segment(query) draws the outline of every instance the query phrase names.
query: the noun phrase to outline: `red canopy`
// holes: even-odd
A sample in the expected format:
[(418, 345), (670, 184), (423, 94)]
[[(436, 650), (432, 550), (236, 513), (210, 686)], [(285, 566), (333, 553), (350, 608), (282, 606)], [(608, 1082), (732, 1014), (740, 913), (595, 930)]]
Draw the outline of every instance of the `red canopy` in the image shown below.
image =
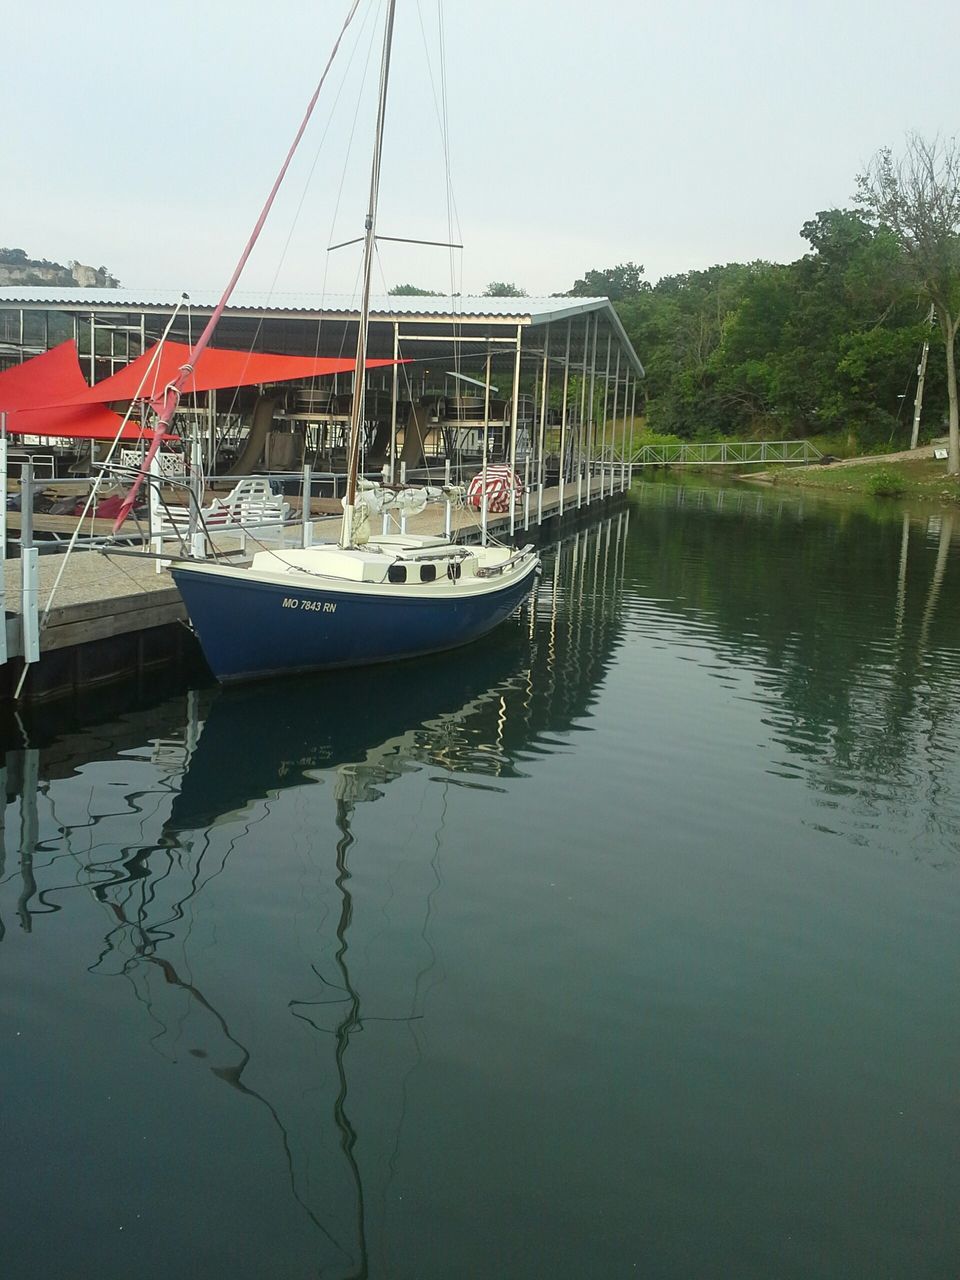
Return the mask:
[(87, 390), (87, 385), (80, 368), (75, 341), (69, 340), (34, 358), (0, 373), (0, 411), (9, 411), (63, 403)]
[[(35, 435), (76, 439), (95, 439), (112, 440), (117, 438), (122, 418), (104, 405), (84, 405), (9, 412), (7, 418), (7, 431), (16, 435)], [(122, 441), (138, 441), (144, 438), (152, 438), (152, 432), (143, 433), (138, 422), (130, 421), (119, 436)]]
[[(196, 369), (184, 387), (185, 393), (284, 381), (353, 371), (354, 359), (289, 356), (208, 348), (198, 358)], [(136, 397), (147, 398), (160, 393), (189, 359), (190, 348), (184, 344), (167, 341), (152, 368), (148, 368), (158, 347), (153, 347), (112, 376), (63, 399), (58, 403), (83, 404), (128, 401)], [(366, 361), (367, 369), (393, 365), (391, 358)]]
[[(70, 401), (88, 389), (81, 372), (75, 343), (71, 340), (0, 374), (0, 412), (7, 413), (7, 430), (12, 434), (30, 434), (76, 438), (114, 439), (122, 422), (120, 417), (100, 404), (71, 407), (39, 407)], [(121, 439), (138, 440), (142, 434), (137, 424), (133, 423), (124, 428)]]

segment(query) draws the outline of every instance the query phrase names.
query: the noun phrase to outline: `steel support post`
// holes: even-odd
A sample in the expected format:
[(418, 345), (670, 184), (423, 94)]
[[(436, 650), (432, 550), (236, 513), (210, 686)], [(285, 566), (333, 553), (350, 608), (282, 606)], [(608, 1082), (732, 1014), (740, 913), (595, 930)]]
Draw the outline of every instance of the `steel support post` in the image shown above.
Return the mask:
[(312, 467), (306, 463), (303, 468), (302, 486), (301, 533), (301, 544), (304, 549), (309, 548), (312, 544), (313, 527), (312, 522)]
[(629, 475), (629, 482), (632, 487), (632, 471), (634, 459), (635, 439), (636, 403), (637, 380), (635, 374), (632, 386), (631, 411), (630, 446), (629, 460), (630, 458)]
[(26, 673), (26, 666), (39, 660), (39, 609), (38, 552), (33, 543), (33, 504), (34, 498), (33, 463), (28, 460), (23, 463), (21, 477), (21, 607), (24, 670), (17, 689), (17, 697), (22, 689)]
[(612, 341), (612, 332), (608, 332), (608, 336), (604, 377), (603, 415), (602, 419), (600, 453), (600, 499), (604, 499), (605, 493), (606, 437), (607, 433), (610, 364)]
[[(393, 322), (393, 355), (391, 421), (389, 477), (391, 484), (395, 478), (395, 468), (397, 433), (398, 388), (399, 330), (398, 321)], [(410, 408), (412, 414), (413, 407), (412, 401)]]
[(490, 343), (488, 338), (485, 365), (484, 421), (483, 430), (481, 484), (481, 544), (486, 547), (488, 538), (487, 527), (488, 519), (487, 496), (487, 472), (489, 445), (490, 380), (491, 376), (491, 356)]
[(589, 344), (590, 328), (590, 319), (588, 314), (585, 318), (583, 344), (583, 356), (581, 380), (581, 395), (577, 442), (577, 509), (581, 509), (584, 454), (584, 442), (586, 415), (587, 375), (587, 353)]
[(545, 335), (541, 385), (539, 426), (538, 459), (537, 471), (538, 487), (541, 497), (538, 507), (538, 525), (541, 521), (542, 492), (545, 475), (545, 466), (544, 459), (546, 419), (548, 410), (549, 388), (549, 361), (551, 330), (552, 326), (548, 324)]
[(8, 477), (7, 448), (7, 416), (5, 412), (0, 412), (0, 666), (8, 660), (7, 637), (5, 615), (5, 566), (7, 555), (7, 504)]
[(521, 355), (522, 327), (518, 324), (516, 335), (516, 345), (511, 413), (510, 468), (511, 475), (510, 488), (509, 517), (509, 527), (511, 538), (514, 534), (516, 522), (516, 492), (513, 478), (516, 472), (516, 451), (519, 399), (519, 390)]
[(588, 419), (586, 426), (586, 502), (590, 506), (592, 498), (592, 445), (595, 386), (597, 341), (599, 322), (599, 315), (595, 315), (592, 344), (589, 392)]
[(564, 511), (565, 469), (565, 460), (568, 406), (569, 370), (572, 321), (568, 319), (566, 336), (563, 379), (561, 421), (559, 472), (559, 491), (558, 514), (562, 518)]
[(610, 493), (612, 497), (614, 486), (614, 469), (616, 454), (616, 446), (617, 414), (619, 399), (619, 380), (621, 360), (621, 350), (618, 342), (616, 366), (614, 380), (614, 395), (611, 425), (610, 462), (611, 470)]

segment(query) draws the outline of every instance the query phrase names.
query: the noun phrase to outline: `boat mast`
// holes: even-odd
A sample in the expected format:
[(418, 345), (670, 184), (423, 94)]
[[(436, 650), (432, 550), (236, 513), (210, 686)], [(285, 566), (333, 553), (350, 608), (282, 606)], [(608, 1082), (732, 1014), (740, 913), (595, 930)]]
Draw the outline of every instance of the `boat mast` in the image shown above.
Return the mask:
[(378, 107), (368, 206), (365, 222), (361, 299), (350, 423), (350, 446), (347, 474), (347, 483), (340, 543), (341, 548), (353, 546), (353, 520), (355, 507), (360, 448), (360, 438), (364, 416), (367, 341), (369, 324), (369, 303), (376, 234), (376, 222), (385, 113), (395, 8), (395, 0), (389, 0), (385, 26), (380, 78)]

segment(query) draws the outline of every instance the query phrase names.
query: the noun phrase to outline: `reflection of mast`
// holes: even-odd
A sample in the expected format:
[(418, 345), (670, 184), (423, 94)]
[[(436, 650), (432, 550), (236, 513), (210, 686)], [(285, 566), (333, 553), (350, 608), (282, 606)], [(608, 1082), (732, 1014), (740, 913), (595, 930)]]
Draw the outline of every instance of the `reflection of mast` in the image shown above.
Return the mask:
[[(266, 1096), (244, 1082), (243, 1076), (251, 1060), (250, 1050), (232, 1032), (226, 1019), (195, 984), (181, 977), (171, 960), (154, 954), (156, 941), (145, 923), (128, 918), (122, 905), (109, 901), (100, 891), (101, 885), (94, 894), (108, 906), (121, 925), (127, 928), (136, 960), (159, 968), (166, 984), (179, 988), (211, 1016), (219, 1027), (224, 1039), (239, 1051), (237, 1062), (209, 1068), (213, 1075), (238, 1092), (260, 1103), (266, 1110), (280, 1133), (293, 1198), (329, 1243), (346, 1257), (348, 1252), (317, 1216), (298, 1191), (290, 1135), (276, 1107)], [(111, 937), (115, 930), (108, 937), (108, 950), (116, 947)], [(126, 964), (122, 975), (128, 976)], [(197, 892), (195, 887), (187, 897)]]
[(17, 913), (24, 932), (31, 932), (32, 922), (29, 904), (38, 892), (33, 865), (33, 857), (37, 846), (39, 831), (37, 807), (37, 794), (39, 782), (39, 751), (35, 748), (25, 748), (23, 752), (23, 775), (21, 797), (21, 840), (20, 849), (22, 886), (17, 905)]
[(348, 929), (353, 915), (352, 895), (347, 886), (351, 877), (347, 865), (347, 853), (354, 840), (349, 824), (351, 805), (339, 798), (336, 802), (336, 824), (341, 834), (336, 846), (336, 885), (341, 895), (341, 911), (336, 931), (339, 944), (335, 957), (342, 978), (342, 986), (348, 997), (347, 1009), (335, 1032), (336, 1046), (335, 1057), (339, 1088), (334, 1107), (334, 1117), (341, 1136), (341, 1146), (350, 1168), (356, 1192), (357, 1236), (360, 1252), (359, 1265), (353, 1276), (360, 1280), (369, 1275), (365, 1227), (365, 1214), (362, 1181), (355, 1154), (357, 1134), (346, 1112), (347, 1086), (345, 1060), (351, 1034), (360, 1027), (360, 1011), (359, 993), (352, 987), (346, 962)]

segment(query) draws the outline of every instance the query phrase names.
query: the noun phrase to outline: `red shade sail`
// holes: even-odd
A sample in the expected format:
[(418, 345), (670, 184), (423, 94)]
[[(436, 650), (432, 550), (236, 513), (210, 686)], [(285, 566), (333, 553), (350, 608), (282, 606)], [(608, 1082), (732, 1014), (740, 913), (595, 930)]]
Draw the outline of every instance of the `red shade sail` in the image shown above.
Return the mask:
[[(184, 386), (185, 393), (285, 381), (353, 371), (354, 359), (289, 356), (208, 348), (199, 357), (194, 371)], [(158, 348), (153, 347), (114, 375), (60, 402), (74, 404), (104, 403), (126, 401), (136, 398), (149, 398), (162, 394), (164, 387), (174, 379), (180, 367), (189, 361), (190, 348), (186, 345), (167, 341), (151, 369), (150, 364)], [(366, 361), (367, 369), (393, 365), (391, 358)]]
[[(102, 404), (76, 405), (70, 402), (89, 390), (81, 371), (75, 343), (71, 340), (0, 374), (0, 412), (6, 412), (8, 432), (15, 435), (27, 434), (82, 439), (114, 439), (120, 427), (121, 418)], [(120, 438), (128, 441), (141, 439), (142, 433), (138, 423), (128, 423)]]
[[(15, 435), (35, 435), (76, 439), (91, 439), (112, 440), (117, 437), (122, 418), (104, 405), (83, 405), (9, 412), (7, 418), (7, 431)], [(131, 421), (125, 426), (119, 437), (122, 441), (138, 441), (144, 438), (152, 438), (152, 432), (142, 432), (139, 423)]]
[(61, 344), (45, 353), (0, 373), (0, 411), (27, 409), (61, 403), (70, 400), (88, 389), (80, 368), (75, 341), (71, 340)]

